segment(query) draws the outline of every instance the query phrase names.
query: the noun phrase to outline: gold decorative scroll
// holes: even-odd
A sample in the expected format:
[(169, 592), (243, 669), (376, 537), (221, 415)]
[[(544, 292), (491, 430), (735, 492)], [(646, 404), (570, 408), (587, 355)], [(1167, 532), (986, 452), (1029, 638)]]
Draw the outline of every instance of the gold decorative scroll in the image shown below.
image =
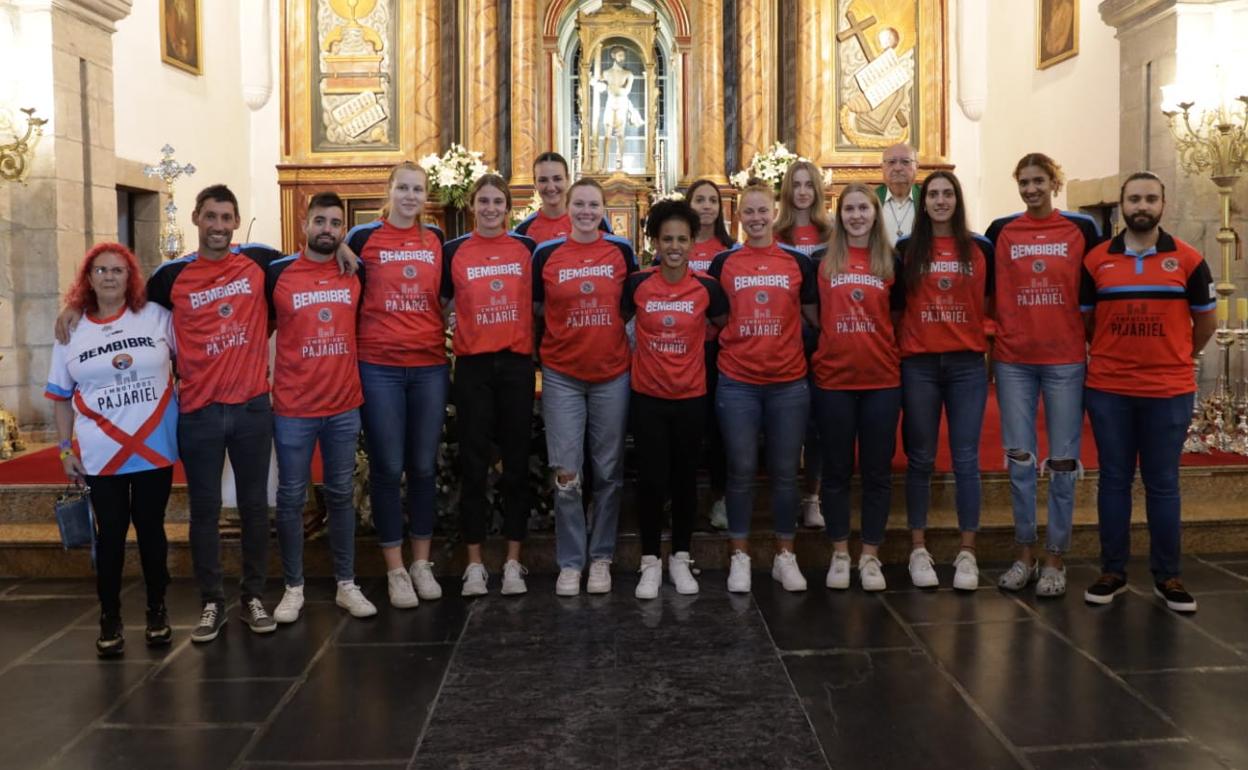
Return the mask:
[(511, 69), (511, 114), (510, 118), (511, 184), (515, 186), (533, 185), (532, 162), (540, 151), (538, 147), (536, 78), (540, 64), (540, 43), (537, 24), (537, 0), (511, 0), (511, 21), (512, 49), (510, 53)]

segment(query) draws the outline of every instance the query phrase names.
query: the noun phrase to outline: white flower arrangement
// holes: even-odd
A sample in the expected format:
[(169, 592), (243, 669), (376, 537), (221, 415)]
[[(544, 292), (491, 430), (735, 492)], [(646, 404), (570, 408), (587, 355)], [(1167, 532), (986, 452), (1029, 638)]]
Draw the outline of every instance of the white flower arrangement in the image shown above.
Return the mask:
[(650, 201), (652, 205), (664, 200), (681, 201), (685, 200), (685, 196), (680, 191), (673, 191), (663, 194), (661, 194), (656, 191), (650, 194)]
[[(735, 188), (744, 189), (751, 178), (757, 178), (770, 185), (778, 191), (789, 166), (796, 162), (810, 160), (792, 152), (781, 142), (777, 142), (765, 152), (756, 153), (747, 167), (730, 176), (729, 181)], [(821, 172), (821, 180), (825, 187), (832, 185), (832, 171), (824, 168)]]
[(481, 177), (488, 173), (495, 173), (483, 161), (483, 156), (481, 152), (469, 150), (458, 143), (454, 143), (441, 155), (429, 154), (417, 162), (426, 172), (429, 178), (431, 195), (444, 206), (464, 209), (468, 204), (467, 195), (473, 184)]

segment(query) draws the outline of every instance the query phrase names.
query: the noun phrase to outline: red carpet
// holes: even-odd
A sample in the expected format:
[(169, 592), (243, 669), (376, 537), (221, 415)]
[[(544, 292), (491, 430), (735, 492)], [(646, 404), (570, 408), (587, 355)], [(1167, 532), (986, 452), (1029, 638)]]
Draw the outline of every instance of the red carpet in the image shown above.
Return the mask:
[[(0, 485), (29, 484), (62, 484), (65, 480), (55, 447), (48, 448), (0, 463)], [(994, 391), (990, 389), (986, 410), (980, 454), (981, 469), (986, 472), (1001, 472), (1005, 470), (1004, 454), (1000, 432), (999, 411)], [(1248, 466), (1248, 457), (1216, 451), (1205, 455), (1185, 454), (1182, 458), (1182, 466)], [(1091, 428), (1085, 415), (1082, 437), (1081, 458), (1086, 469), (1098, 468), (1096, 448), (1093, 441)], [(950, 472), (951, 465), (945, 425), (942, 417), (941, 437), (938, 448), (936, 465), (937, 471)], [(894, 470), (904, 471), (906, 463), (904, 455), (898, 430), (898, 449), (893, 461)], [(1041, 406), (1041, 423), (1038, 427), (1040, 445), (1039, 457), (1047, 457), (1047, 443), (1043, 428), (1043, 410)], [(322, 477), (319, 449), (313, 459), (313, 480), (319, 482)], [(180, 462), (175, 468), (174, 483), (185, 483), (185, 476)]]
[[(60, 461), (58, 447), (52, 446), (0, 463), (0, 485), (41, 484), (66, 484), (66, 478)], [(312, 480), (319, 483), (323, 477), (319, 447), (313, 454)], [(186, 478), (181, 462), (174, 466), (174, 484), (185, 484)]]

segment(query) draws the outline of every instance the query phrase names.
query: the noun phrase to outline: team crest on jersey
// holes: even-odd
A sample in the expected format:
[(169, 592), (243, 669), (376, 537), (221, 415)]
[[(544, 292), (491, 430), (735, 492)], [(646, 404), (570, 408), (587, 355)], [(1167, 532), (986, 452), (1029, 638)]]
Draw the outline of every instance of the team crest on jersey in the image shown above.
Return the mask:
[(764, 291), (757, 291), (754, 297), (756, 304), (767, 304), (769, 300), (768, 292)]
[(941, 276), (937, 282), (938, 288), (943, 291), (947, 291), (951, 289), (953, 284), (952, 279), (946, 276)]
[(1179, 259), (1172, 257), (1164, 258), (1161, 263), (1163, 270), (1169, 272), (1174, 272), (1178, 270), (1179, 266)]
[(862, 289), (858, 288), (853, 288), (850, 293), (851, 298), (856, 302), (862, 302), (865, 297), (865, 293)]
[(580, 289), (581, 293), (586, 294), (592, 294), (594, 291), (594, 285), (592, 281), (585, 281), (580, 284)]
[(133, 364), (133, 359), (129, 354), (121, 353), (115, 356), (114, 356), (111, 362), (114, 368), (120, 371), (124, 371), (130, 368)]
[(1042, 260), (1037, 260), (1033, 262), (1032, 267), (1033, 272), (1038, 274), (1045, 272), (1046, 268), (1046, 263)]
[(504, 286), (504, 282), (500, 279), (492, 279), (489, 285), (490, 289), (495, 292), (499, 292), (503, 290)]
[(327, 323), (332, 320), (332, 311), (328, 308), (322, 308), (318, 310), (317, 315), (318, 320), (324, 323)]
[(223, 318), (227, 318), (233, 315), (234, 310), (231, 303), (222, 303), (218, 308), (218, 315)]
[(662, 319), (662, 325), (669, 328), (675, 326), (676, 320), (673, 316), (669, 315), (665, 315)]
[(405, 278), (412, 279), (416, 278), (417, 272), (416, 267), (412, 265), (407, 265), (403, 267), (402, 273)]

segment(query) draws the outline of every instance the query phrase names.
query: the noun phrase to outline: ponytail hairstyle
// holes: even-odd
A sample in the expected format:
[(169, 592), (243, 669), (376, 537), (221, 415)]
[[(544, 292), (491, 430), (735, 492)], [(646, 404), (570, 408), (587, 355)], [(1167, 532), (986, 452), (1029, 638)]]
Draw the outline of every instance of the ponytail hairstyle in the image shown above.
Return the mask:
[(821, 170), (812, 162), (807, 160), (800, 160), (791, 164), (786, 171), (781, 184), (779, 212), (773, 230), (782, 243), (792, 243), (792, 232), (796, 225), (796, 208), (794, 201), (795, 174), (799, 171), (806, 171), (811, 181), (815, 194), (809, 213), (811, 224), (816, 227), (820, 241), (825, 241), (830, 235), (833, 228), (826, 210), (824, 189)]
[(888, 239), (884, 224), (881, 205), (878, 197), (867, 185), (855, 182), (846, 186), (839, 196), (831, 233), (820, 266), (821, 276), (827, 277), (844, 272), (848, 261), (848, 235), (844, 226), (842, 211), (846, 198), (855, 193), (863, 195), (870, 203), (874, 211), (874, 222), (871, 229), (867, 248), (870, 256), (870, 270), (873, 275), (886, 281), (894, 278), (894, 251)]

